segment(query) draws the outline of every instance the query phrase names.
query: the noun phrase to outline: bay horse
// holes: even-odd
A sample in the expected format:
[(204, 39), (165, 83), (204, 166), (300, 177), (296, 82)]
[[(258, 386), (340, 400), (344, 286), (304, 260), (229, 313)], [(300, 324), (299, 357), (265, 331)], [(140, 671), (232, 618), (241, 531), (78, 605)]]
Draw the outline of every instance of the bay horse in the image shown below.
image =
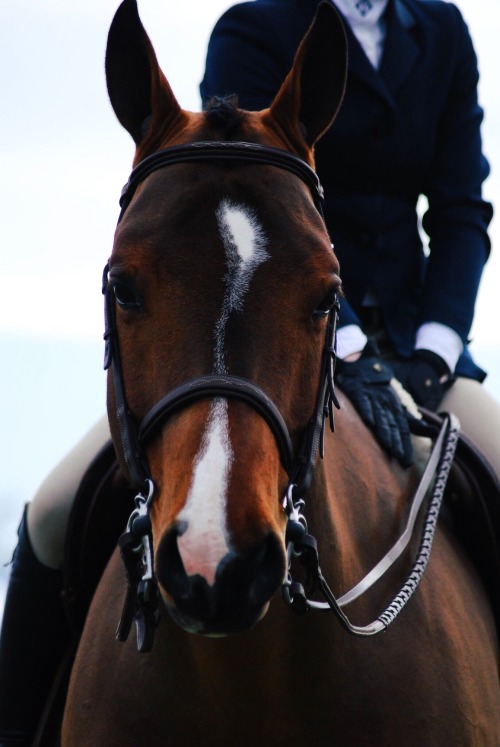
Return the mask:
[[(332, 614), (313, 610), (295, 615), (278, 595), (295, 595), (288, 576), (290, 534), (316, 538), (322, 573), (338, 596), (353, 586), (392, 544), (404, 524), (417, 481), (415, 468), (403, 469), (383, 452), (341, 392), (334, 433), (322, 431), (325, 404), (335, 399), (331, 381), (336, 298), (341, 289), (338, 263), (320, 212), (321, 189), (314, 172), (313, 146), (332, 122), (341, 104), (346, 78), (346, 41), (341, 23), (330, 3), (324, 3), (298, 49), (294, 65), (269, 109), (259, 112), (242, 111), (231, 100), (212, 101), (203, 114), (181, 109), (160, 69), (133, 0), (123, 1), (109, 31), (106, 64), (108, 90), (115, 114), (136, 142), (134, 169), (122, 196), (122, 211), (105, 277), (109, 424), (122, 471), (138, 489), (137, 505), (121, 542), (129, 584), (116, 551), (101, 580), (90, 608), (71, 675), (62, 729), (62, 747), (297, 745), (496, 747), (500, 744), (500, 698), (497, 633), (491, 607), (474, 568), (446, 525), (438, 522), (426, 575), (398, 619), (380, 635), (372, 635), (371, 620), (390, 603), (412, 564), (406, 557), (349, 607), (349, 615), (367, 635), (351, 636)], [(128, 631), (135, 615), (140, 653)], [(324, 434), (324, 459), (316, 455)]]

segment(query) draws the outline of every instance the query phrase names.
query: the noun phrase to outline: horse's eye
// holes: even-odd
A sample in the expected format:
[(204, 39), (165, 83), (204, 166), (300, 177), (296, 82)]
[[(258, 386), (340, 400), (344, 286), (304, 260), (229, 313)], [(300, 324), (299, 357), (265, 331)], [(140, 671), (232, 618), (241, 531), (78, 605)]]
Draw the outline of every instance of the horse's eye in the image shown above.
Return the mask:
[(336, 290), (331, 290), (323, 300), (316, 308), (313, 312), (313, 318), (319, 319), (327, 317), (334, 305), (337, 299), (337, 294)]
[(115, 282), (113, 285), (113, 291), (117, 302), (119, 306), (125, 309), (141, 309), (141, 303), (133, 289), (127, 284), (120, 282)]

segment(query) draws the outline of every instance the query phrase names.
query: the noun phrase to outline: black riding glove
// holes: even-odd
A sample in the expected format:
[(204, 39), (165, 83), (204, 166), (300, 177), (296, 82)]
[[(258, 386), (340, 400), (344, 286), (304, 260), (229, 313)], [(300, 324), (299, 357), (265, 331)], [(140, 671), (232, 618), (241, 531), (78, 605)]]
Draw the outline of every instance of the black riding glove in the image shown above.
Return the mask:
[(392, 369), (380, 359), (378, 347), (370, 340), (366, 345), (358, 361), (348, 362), (338, 359), (336, 365), (336, 380), (340, 388), (350, 399), (362, 419), (373, 431), (380, 444), (405, 467), (411, 465), (413, 453), (407, 414), (398, 396), (390, 383), (394, 375)]
[(393, 364), (394, 372), (397, 378), (406, 390), (410, 393), (417, 404), (430, 410), (437, 409), (445, 392), (452, 384), (454, 380), (446, 362), (436, 353), (422, 349), (415, 351), (410, 359)]

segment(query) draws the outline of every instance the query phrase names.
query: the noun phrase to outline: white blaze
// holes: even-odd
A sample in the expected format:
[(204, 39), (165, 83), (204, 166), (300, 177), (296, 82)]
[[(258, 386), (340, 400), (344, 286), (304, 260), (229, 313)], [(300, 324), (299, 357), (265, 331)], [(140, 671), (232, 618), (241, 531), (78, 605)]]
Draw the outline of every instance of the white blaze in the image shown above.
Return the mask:
[(211, 586), (214, 582), (216, 570), (220, 560), (229, 550), (225, 515), (228, 478), (232, 457), (232, 451), (228, 431), (227, 400), (216, 399), (211, 408), (206, 432), (196, 459), (192, 483), (186, 504), (178, 517), (179, 522), (186, 522), (188, 528), (183, 535), (178, 538), (178, 545), (185, 569), (188, 575), (198, 574), (204, 577)]
[(231, 311), (242, 309), (244, 297), (248, 290), (250, 281), (255, 269), (270, 256), (265, 249), (266, 241), (263, 231), (252, 210), (243, 205), (237, 205), (227, 200), (223, 200), (218, 209), (216, 215), (219, 228), (225, 249), (227, 270), (225, 278), (226, 282), (226, 291), (220, 316), (215, 329), (215, 373), (222, 374), (226, 373), (225, 362), (225, 328)]
[[(192, 482), (185, 506), (178, 516), (179, 523), (185, 523), (187, 529), (178, 539), (178, 546), (187, 575), (199, 574), (204, 577), (210, 586), (214, 584), (216, 571), (221, 560), (230, 550), (230, 540), (227, 524), (227, 492), (233, 455), (228, 426), (228, 407), (226, 399), (215, 399), (211, 407), (206, 429), (195, 463)], [(270, 256), (265, 249), (266, 241), (261, 227), (252, 211), (244, 205), (238, 205), (223, 199), (216, 213), (217, 221), (226, 254), (226, 291), (220, 316), (214, 331), (214, 371), (217, 375), (226, 373), (225, 358), (225, 335), (226, 325), (231, 311), (240, 310), (252, 276), (256, 268)]]
[(262, 231), (252, 212), (241, 206), (234, 205), (228, 201), (223, 201), (220, 206), (217, 215), (219, 225), (227, 250), (227, 245), (232, 245), (237, 252), (242, 263), (248, 263), (260, 255), (260, 261), (265, 258), (262, 251), (263, 237)]

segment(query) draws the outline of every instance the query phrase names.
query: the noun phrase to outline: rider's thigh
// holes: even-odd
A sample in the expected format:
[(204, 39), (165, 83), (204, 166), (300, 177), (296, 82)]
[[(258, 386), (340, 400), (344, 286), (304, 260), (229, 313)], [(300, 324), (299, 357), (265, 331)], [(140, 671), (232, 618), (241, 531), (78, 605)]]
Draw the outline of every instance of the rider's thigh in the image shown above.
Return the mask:
[(475, 380), (464, 378), (458, 378), (454, 384), (446, 393), (438, 409), (440, 411), (451, 411), (459, 418), (462, 430), (479, 448), (487, 458), (500, 480), (500, 405), (484, 386)]
[(40, 486), (28, 508), (27, 518), (28, 522), (28, 531), (34, 552), (40, 562), (51, 568), (59, 568), (62, 562), (67, 524), (73, 501), (82, 477), (93, 459), (110, 438), (107, 416), (98, 421), (50, 473)]

